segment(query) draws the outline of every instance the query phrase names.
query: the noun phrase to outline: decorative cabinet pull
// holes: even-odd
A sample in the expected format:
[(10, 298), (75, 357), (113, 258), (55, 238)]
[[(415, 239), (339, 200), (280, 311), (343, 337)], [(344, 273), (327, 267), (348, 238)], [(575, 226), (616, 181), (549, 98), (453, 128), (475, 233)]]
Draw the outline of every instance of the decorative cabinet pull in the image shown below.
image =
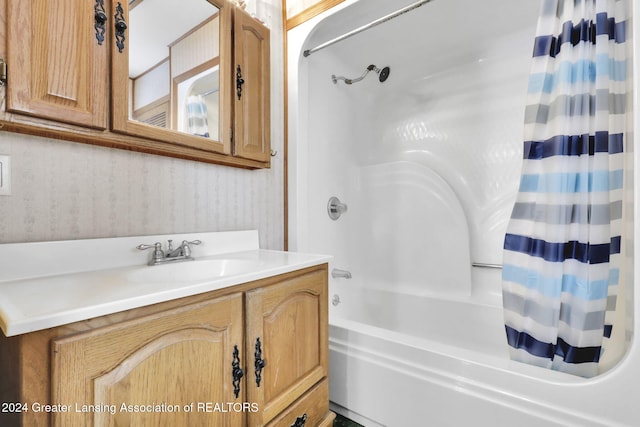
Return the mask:
[(305, 412), (302, 416), (297, 418), (294, 424), (293, 424), (289, 427), (304, 427), (307, 419), (307, 415)]
[(96, 33), (96, 38), (98, 42), (98, 45), (100, 45), (104, 42), (106, 29), (106, 23), (108, 19), (104, 6), (104, 0), (96, 0), (94, 8), (94, 18), (95, 22), (94, 26)]
[(232, 364), (232, 381), (234, 389), (234, 394), (237, 399), (240, 392), (240, 382), (245, 372), (240, 368), (240, 363), (238, 346), (234, 345), (233, 357)]
[(255, 355), (255, 369), (256, 383), (257, 387), (260, 387), (262, 369), (265, 367), (266, 363), (264, 359), (262, 359), (262, 354), (260, 338), (258, 337), (256, 340), (254, 357)]
[(126, 22), (124, 18), (124, 12), (122, 6), (119, 1), (116, 7), (115, 22), (115, 27), (116, 45), (120, 53), (122, 53), (124, 49), (125, 36), (125, 32), (127, 28)]
[(236, 82), (237, 96), (239, 101), (241, 99), (242, 91), (242, 86), (245, 82), (243, 78), (242, 79), (242, 74), (240, 65), (237, 65), (236, 76)]

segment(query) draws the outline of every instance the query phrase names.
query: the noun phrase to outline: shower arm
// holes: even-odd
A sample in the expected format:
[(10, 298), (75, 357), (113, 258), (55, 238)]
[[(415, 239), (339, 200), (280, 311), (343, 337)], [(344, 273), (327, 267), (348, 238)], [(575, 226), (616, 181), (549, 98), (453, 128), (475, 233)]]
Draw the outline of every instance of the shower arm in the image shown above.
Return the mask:
[(355, 83), (357, 83), (361, 80), (365, 78), (369, 72), (369, 71), (376, 70), (374, 71), (378, 72), (381, 70), (372, 64), (367, 67), (367, 68), (361, 76), (354, 79), (349, 79), (345, 77), (333, 75), (332, 74), (331, 79), (336, 85), (338, 82), (338, 80), (344, 80), (345, 83), (349, 85)]
[(337, 84), (338, 80), (343, 80), (346, 84), (350, 85), (358, 82), (364, 79), (369, 72), (373, 71), (379, 75), (379, 81), (384, 82), (388, 78), (390, 71), (389, 67), (385, 67), (381, 69), (376, 67), (374, 64), (369, 65), (361, 76), (357, 78), (351, 79), (340, 76), (332, 75), (331, 77), (334, 84)]
[(375, 71), (378, 73), (380, 70), (374, 65), (369, 65), (362, 75), (360, 77), (352, 79), (349, 79), (342, 76), (338, 76), (332, 75), (332, 80), (334, 84), (338, 84), (337, 83), (338, 80), (342, 80), (347, 84), (351, 85), (352, 84), (360, 81), (363, 80), (370, 71)]

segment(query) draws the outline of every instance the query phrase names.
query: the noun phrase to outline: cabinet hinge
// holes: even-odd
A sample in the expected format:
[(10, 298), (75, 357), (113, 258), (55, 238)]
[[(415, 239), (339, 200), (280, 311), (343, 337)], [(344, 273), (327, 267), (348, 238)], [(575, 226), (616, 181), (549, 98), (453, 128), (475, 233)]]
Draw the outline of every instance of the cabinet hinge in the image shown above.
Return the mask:
[(234, 129), (235, 128), (231, 127), (230, 134), (230, 142), (233, 143), (234, 139)]
[(0, 58), (0, 86), (4, 86), (7, 82), (7, 65), (4, 59)]

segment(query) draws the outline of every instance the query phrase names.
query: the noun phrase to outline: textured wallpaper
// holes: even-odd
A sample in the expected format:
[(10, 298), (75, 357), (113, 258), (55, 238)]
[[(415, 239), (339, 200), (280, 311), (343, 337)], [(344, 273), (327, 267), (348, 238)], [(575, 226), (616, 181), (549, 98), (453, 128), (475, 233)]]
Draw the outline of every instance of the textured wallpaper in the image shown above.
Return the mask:
[(0, 196), (0, 243), (15, 242), (189, 232), (259, 229), (261, 246), (267, 248), (281, 248), (283, 237), (283, 203), (282, 156), (273, 159), (271, 169), (253, 171), (63, 141), (0, 132), (0, 154), (11, 155), (12, 179), (12, 196)]

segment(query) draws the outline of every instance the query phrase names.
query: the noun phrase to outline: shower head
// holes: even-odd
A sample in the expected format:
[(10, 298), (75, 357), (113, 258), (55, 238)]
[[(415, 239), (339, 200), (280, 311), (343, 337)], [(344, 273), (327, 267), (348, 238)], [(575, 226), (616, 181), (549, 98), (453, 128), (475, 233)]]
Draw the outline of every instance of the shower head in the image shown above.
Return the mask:
[(343, 80), (346, 84), (350, 85), (354, 83), (358, 82), (364, 79), (367, 74), (371, 71), (373, 71), (379, 75), (379, 81), (382, 82), (386, 81), (389, 76), (390, 72), (390, 68), (387, 66), (381, 69), (372, 64), (367, 67), (367, 68), (363, 74), (360, 77), (352, 79), (344, 78), (346, 77), (332, 75), (332, 80), (334, 84), (337, 84), (338, 80)]
[(386, 81), (389, 76), (390, 72), (390, 68), (387, 66), (383, 68), (378, 72), (379, 76), (379, 81), (382, 82)]

